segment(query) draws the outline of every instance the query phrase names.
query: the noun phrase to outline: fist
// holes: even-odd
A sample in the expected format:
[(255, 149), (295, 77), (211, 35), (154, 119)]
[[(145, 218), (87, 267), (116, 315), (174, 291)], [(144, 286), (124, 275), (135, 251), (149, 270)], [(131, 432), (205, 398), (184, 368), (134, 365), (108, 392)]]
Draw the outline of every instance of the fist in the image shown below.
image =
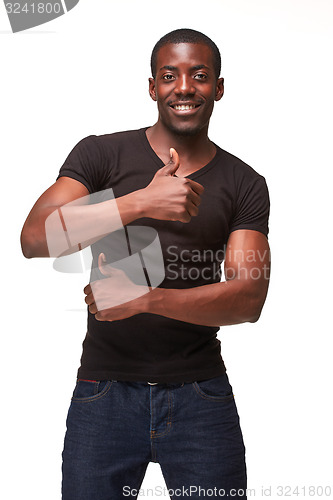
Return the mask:
[(170, 148), (170, 161), (163, 167), (157, 171), (149, 185), (143, 190), (147, 206), (146, 211), (146, 216), (156, 219), (163, 220), (178, 221), (186, 223), (190, 222), (192, 217), (198, 215), (199, 207), (201, 200), (201, 195), (204, 190), (203, 186), (192, 180), (184, 177), (177, 177), (175, 174), (180, 165), (179, 155), (175, 149)]

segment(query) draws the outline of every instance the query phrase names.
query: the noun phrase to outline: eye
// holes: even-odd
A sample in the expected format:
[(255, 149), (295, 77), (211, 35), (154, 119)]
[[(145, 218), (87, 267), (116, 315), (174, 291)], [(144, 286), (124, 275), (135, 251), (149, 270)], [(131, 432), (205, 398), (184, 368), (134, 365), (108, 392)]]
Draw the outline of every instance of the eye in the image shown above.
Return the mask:
[(205, 80), (209, 77), (206, 74), (202, 73), (196, 73), (198, 74), (194, 75), (194, 78), (197, 79), (201, 80)]
[(175, 77), (171, 74), (167, 74), (163, 75), (162, 79), (167, 81), (171, 81), (174, 80)]

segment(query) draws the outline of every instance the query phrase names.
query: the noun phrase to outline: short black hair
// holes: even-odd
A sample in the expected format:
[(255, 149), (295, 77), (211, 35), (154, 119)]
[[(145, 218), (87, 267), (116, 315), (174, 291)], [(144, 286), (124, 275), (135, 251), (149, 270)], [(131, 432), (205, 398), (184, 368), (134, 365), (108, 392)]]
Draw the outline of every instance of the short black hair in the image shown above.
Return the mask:
[(157, 77), (156, 76), (156, 68), (158, 51), (164, 46), (168, 44), (193, 43), (193, 44), (200, 43), (207, 45), (212, 51), (214, 68), (217, 79), (220, 75), (221, 67), (221, 57), (220, 52), (218, 48), (214, 42), (207, 36), (200, 32), (192, 29), (183, 28), (172, 31), (161, 38), (156, 44), (153, 49), (151, 56), (151, 70), (153, 78)]

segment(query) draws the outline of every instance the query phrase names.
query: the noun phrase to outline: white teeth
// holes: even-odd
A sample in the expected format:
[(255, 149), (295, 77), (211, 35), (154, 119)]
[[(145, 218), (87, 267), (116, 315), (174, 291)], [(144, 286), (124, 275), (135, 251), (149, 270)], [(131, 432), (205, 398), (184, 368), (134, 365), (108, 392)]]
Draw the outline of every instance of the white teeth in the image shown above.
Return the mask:
[(195, 105), (176, 105), (173, 107), (177, 110), (182, 110), (180, 111), (189, 110), (195, 108)]

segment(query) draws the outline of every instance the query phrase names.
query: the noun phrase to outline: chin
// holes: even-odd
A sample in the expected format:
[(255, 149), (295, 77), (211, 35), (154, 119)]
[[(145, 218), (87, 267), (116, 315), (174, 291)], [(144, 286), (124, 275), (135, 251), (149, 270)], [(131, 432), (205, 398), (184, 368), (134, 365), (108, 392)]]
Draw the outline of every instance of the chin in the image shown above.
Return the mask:
[(170, 131), (180, 136), (187, 137), (194, 136), (196, 135), (202, 130), (203, 126), (192, 126), (177, 127), (176, 125), (170, 124), (169, 123), (168, 127)]

